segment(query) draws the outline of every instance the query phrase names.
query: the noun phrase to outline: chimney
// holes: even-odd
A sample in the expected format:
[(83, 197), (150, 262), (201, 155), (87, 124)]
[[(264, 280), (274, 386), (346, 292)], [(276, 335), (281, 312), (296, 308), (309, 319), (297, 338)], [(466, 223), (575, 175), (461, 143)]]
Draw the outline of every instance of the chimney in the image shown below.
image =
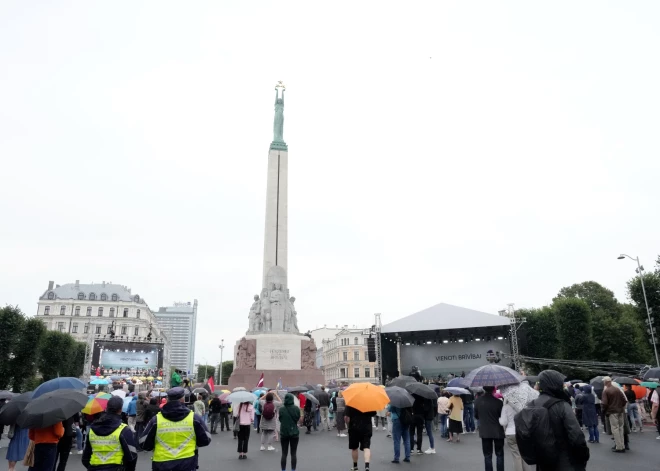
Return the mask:
[(79, 280), (76, 280), (75, 283), (75, 287), (78, 288), (79, 288)]
[(54, 281), (49, 281), (48, 284), (48, 290), (52, 290), (54, 285)]

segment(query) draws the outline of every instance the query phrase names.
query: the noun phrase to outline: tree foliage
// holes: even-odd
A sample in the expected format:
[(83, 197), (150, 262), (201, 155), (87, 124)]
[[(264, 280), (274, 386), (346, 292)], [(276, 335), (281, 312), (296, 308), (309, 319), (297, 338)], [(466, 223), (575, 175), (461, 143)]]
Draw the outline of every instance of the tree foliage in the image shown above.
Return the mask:
[(197, 376), (196, 374), (197, 381), (202, 381), (211, 377), (215, 377), (216, 367), (213, 365), (203, 365), (199, 364), (197, 370)]
[(0, 308), (0, 389), (7, 389), (11, 381), (12, 374), (11, 367), (11, 361), (19, 344), (21, 331), (25, 322), (25, 319), (21, 311), (17, 307), (11, 306)]
[(234, 364), (234, 362), (230, 360), (231, 361), (225, 361), (222, 363), (221, 376), (220, 383), (223, 384), (227, 384), (229, 378), (233, 372)]
[(39, 346), (46, 332), (46, 328), (40, 320), (33, 318), (28, 318), (24, 323), (19, 336), (19, 340), (14, 351), (14, 358), (10, 361), (12, 387), (14, 391), (21, 392), (29, 390), (28, 383), (37, 374), (37, 365), (40, 351)]
[(558, 353), (561, 358), (566, 359), (587, 360), (591, 359), (593, 347), (592, 328), (592, 315), (588, 304), (584, 300), (577, 298), (558, 298), (553, 303), (553, 309), (555, 313), (557, 326)]
[(73, 361), (76, 354), (75, 350), (76, 346), (73, 337), (68, 334), (57, 331), (47, 331), (44, 336), (40, 348), (39, 369), (45, 381), (61, 376), (68, 376), (71, 371), (71, 366), (67, 364)]

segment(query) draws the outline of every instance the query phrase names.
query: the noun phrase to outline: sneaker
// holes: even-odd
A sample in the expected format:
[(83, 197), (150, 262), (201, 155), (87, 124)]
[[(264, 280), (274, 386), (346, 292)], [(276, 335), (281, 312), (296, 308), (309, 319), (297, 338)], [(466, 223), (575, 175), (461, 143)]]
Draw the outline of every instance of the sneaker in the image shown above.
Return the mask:
[(398, 464), (400, 463), (399, 460), (392, 460), (391, 463)]
[(386, 436), (388, 438), (392, 438), (392, 436), (389, 432)]
[(267, 450), (270, 451), (274, 451), (275, 449), (274, 447), (270, 446), (268, 446)]
[(408, 458), (406, 458), (402, 461), (409, 463), (412, 461)]
[(343, 433), (339, 435), (341, 436), (339, 437), (347, 437), (347, 435)]
[(436, 454), (436, 453), (435, 449), (431, 448), (428, 449), (423, 453), (428, 454)]
[(657, 437), (655, 438), (658, 440), (660, 440), (660, 435)]
[(78, 450), (76, 454), (80, 455), (83, 454), (83, 450)]
[(416, 453), (419, 455), (420, 455), (424, 454), (421, 449), (418, 449)]
[(260, 451), (264, 451), (266, 449), (265, 446), (262, 445), (260, 448)]
[(377, 426), (375, 425), (371, 426), (375, 429), (377, 429)]
[(386, 427), (382, 427), (382, 431), (386, 431)]

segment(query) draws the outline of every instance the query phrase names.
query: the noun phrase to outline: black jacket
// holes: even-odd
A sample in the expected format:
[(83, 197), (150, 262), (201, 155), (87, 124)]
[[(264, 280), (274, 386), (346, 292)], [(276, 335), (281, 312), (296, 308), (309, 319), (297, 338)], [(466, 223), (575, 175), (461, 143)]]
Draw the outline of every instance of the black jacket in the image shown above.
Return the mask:
[(570, 402), (565, 401), (568, 397), (563, 388), (564, 375), (554, 370), (546, 370), (540, 374), (539, 379), (540, 397), (529, 404), (540, 407), (553, 397), (563, 401), (554, 405), (549, 410), (548, 415), (557, 446), (558, 462), (556, 468), (549, 468), (538, 464), (538, 471), (581, 471), (586, 469), (586, 464), (589, 459), (589, 450), (583, 433), (576, 417), (572, 410)]
[(316, 397), (319, 401), (319, 407), (329, 407), (330, 403), (330, 398), (327, 392), (323, 391), (320, 391), (315, 394)]
[(493, 439), (505, 439), (504, 428), (500, 425), (499, 420), (503, 406), (503, 402), (495, 397), (491, 394), (486, 394), (476, 399), (475, 404), (475, 418), (479, 420), (479, 434), (480, 438)]
[[(123, 458), (123, 469), (126, 471), (134, 471), (136, 466), (138, 456), (137, 453), (134, 435), (129, 426), (124, 428), (120, 435), (120, 442), (124, 456)], [(91, 430), (96, 434), (100, 436), (107, 436), (114, 432), (122, 423), (120, 415), (105, 413), (92, 423), (90, 425)], [(82, 463), (87, 470), (100, 471), (113, 471), (122, 468), (122, 465), (104, 465), (92, 466), (90, 462), (92, 454), (92, 448), (89, 438), (86, 442), (82, 457)]]
[[(152, 462), (152, 471), (194, 471), (197, 469), (198, 459), (197, 450), (193, 457), (165, 462)], [(162, 408), (161, 413), (167, 419), (173, 421), (178, 422), (186, 418), (191, 411), (182, 403), (177, 401), (173, 402), (169, 402)], [(211, 444), (211, 436), (202, 417), (195, 413), (193, 421), (197, 447), (203, 447)], [(150, 420), (141, 436), (139, 440), (143, 449), (150, 451), (154, 449), (157, 426), (157, 418), (155, 417)]]

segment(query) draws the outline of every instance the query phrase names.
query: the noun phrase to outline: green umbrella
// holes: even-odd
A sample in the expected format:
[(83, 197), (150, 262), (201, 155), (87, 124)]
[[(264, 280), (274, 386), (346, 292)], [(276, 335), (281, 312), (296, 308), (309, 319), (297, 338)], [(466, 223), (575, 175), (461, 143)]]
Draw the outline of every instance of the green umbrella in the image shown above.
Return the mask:
[(652, 382), (641, 382), (640, 385), (647, 388), (654, 389), (658, 388), (658, 387), (660, 384), (656, 382)]

